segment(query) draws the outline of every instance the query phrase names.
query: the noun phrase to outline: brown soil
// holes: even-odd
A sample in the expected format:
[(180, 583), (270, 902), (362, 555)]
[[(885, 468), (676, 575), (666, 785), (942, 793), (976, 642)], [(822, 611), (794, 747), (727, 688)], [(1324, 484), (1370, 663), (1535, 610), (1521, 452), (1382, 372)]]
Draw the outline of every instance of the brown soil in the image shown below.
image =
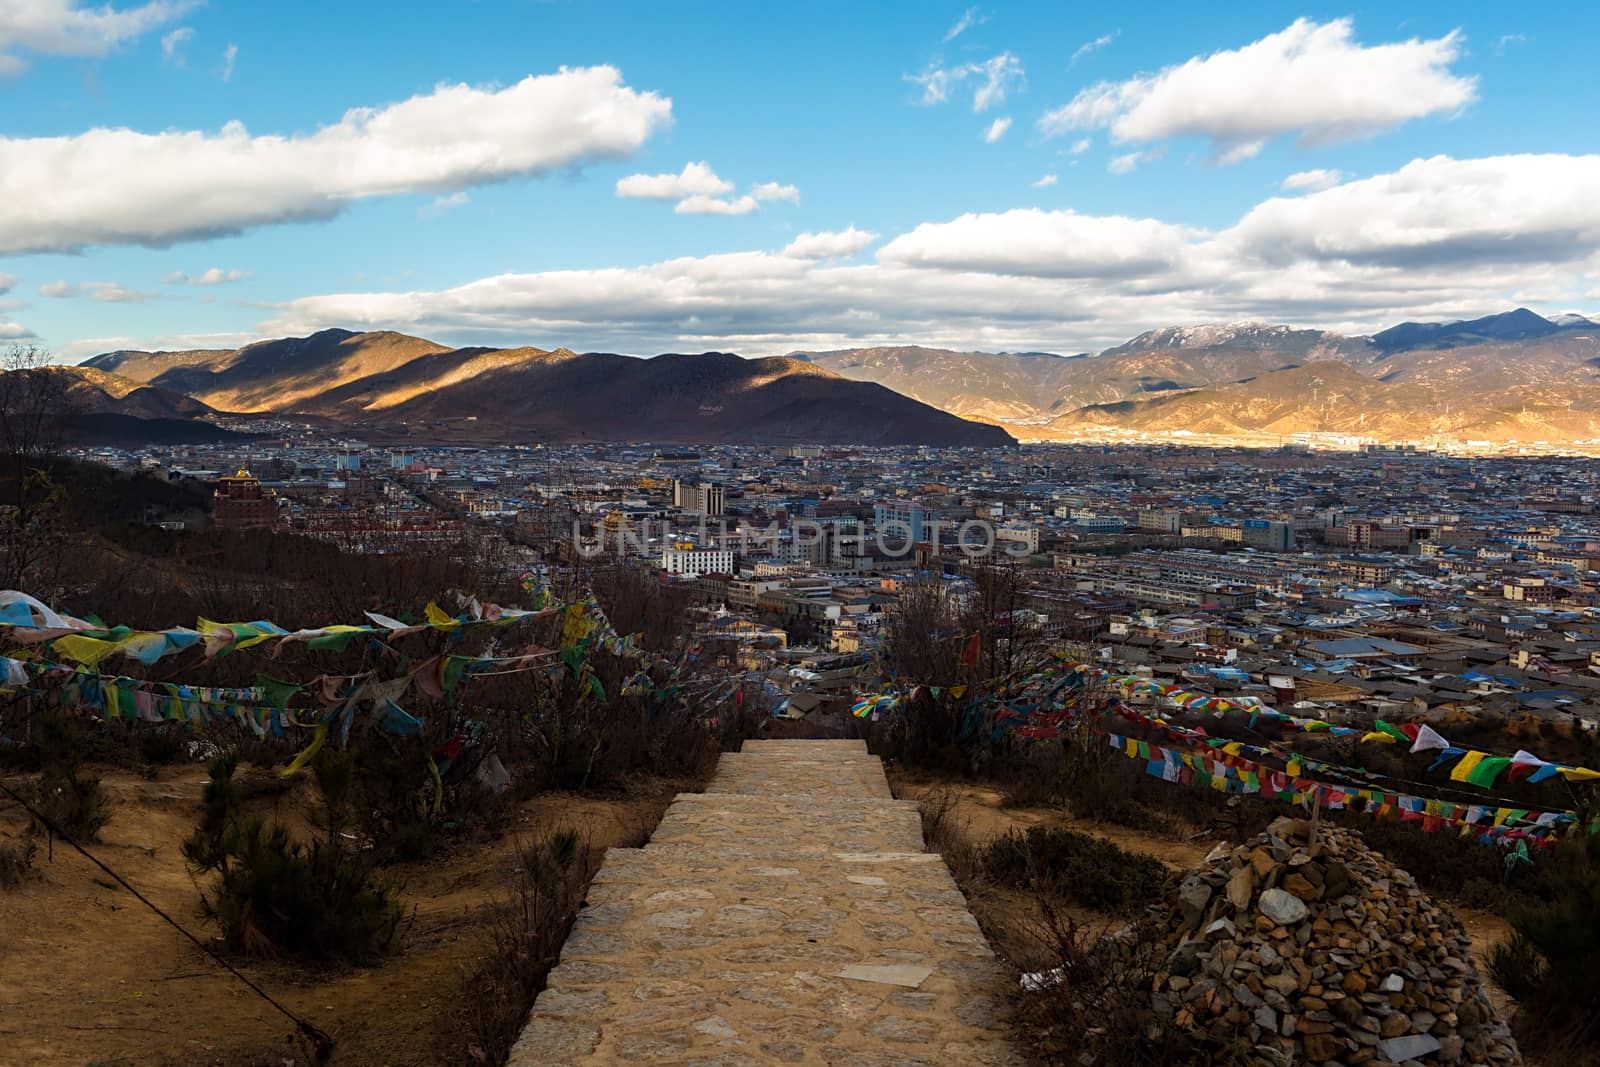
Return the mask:
[[(280, 1067), (308, 1064), (307, 1047), (293, 1038), (293, 1026), (80, 855), (58, 841), (50, 858), (41, 850), (34, 877), (16, 890), (0, 891), (0, 1061), (8, 1065), (270, 1065)], [(546, 793), (521, 804), (507, 832), (490, 842), (451, 844), (426, 863), (398, 869), (408, 914), (397, 952), (379, 967), (314, 969), (279, 961), (232, 961), (259, 986), (337, 1039), (333, 1064), (397, 1066), (474, 1062), (463, 1025), (462, 981), (486, 949), (488, 924), (513, 884), (518, 843), (540, 828), (568, 825), (587, 835), (594, 849), (643, 841), (682, 782), (646, 781), (617, 798)], [(185, 868), (178, 845), (196, 824), (205, 770), (186, 766), (160, 769), (149, 779), (116, 769), (103, 771), (103, 783), (114, 804), (114, 816), (91, 851), (187, 928), (206, 939), (214, 933), (200, 912), (199, 891)], [(303, 806), (298, 790), (255, 803), (295, 826)], [(11, 837), (25, 826), (25, 815), (10, 800), (0, 798), (0, 836)]]

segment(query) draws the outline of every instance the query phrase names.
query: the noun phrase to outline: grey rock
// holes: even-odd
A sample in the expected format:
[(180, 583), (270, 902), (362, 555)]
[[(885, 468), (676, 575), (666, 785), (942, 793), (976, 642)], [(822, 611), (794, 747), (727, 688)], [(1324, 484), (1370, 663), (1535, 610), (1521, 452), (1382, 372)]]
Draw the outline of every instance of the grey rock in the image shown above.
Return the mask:
[(1413, 1034), (1383, 1040), (1378, 1043), (1379, 1054), (1391, 1062), (1401, 1063), (1428, 1055), (1440, 1049), (1442, 1045), (1437, 1038), (1426, 1034)]
[(1278, 925), (1292, 925), (1305, 919), (1308, 913), (1307, 907), (1300, 899), (1281, 889), (1273, 888), (1262, 891), (1257, 905), (1261, 912)]
[(1197, 926), (1213, 893), (1212, 888), (1201, 879), (1191, 876), (1182, 883), (1179, 889), (1178, 896), (1185, 920), (1192, 926)]

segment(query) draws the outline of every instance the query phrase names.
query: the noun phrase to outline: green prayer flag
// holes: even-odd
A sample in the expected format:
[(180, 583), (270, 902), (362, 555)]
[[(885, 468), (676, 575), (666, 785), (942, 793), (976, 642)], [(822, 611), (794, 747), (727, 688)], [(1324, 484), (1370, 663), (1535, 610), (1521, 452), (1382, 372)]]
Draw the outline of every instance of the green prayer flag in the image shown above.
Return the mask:
[(1398, 742), (1402, 742), (1408, 745), (1412, 743), (1411, 739), (1397, 727), (1378, 718), (1375, 722), (1376, 731), (1392, 737)]
[(1511, 758), (1491, 756), (1479, 760), (1469, 773), (1466, 778), (1469, 783), (1483, 787), (1492, 787), (1500, 775), (1504, 773), (1510, 766)]
[(286, 709), (290, 698), (302, 689), (298, 684), (277, 679), (262, 673), (257, 673), (255, 677), (256, 686), (260, 688), (267, 703), (278, 710)]

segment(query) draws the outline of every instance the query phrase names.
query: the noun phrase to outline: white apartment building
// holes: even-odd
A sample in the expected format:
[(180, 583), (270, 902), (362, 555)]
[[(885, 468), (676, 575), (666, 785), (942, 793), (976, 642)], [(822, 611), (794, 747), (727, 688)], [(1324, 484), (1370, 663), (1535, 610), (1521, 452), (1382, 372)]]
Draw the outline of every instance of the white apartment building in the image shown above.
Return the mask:
[(732, 548), (707, 548), (677, 545), (662, 548), (661, 568), (671, 574), (701, 575), (706, 574), (732, 574), (734, 566), (734, 554)]

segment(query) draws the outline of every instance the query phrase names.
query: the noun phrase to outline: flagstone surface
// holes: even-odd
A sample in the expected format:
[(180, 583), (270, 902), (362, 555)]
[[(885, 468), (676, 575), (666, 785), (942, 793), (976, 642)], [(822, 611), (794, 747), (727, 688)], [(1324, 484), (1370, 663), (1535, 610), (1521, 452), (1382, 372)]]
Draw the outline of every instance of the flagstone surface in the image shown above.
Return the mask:
[(902, 1067), (921, 1065), (1009, 1065), (1023, 1062), (1003, 1038), (1005, 977), (940, 857), (924, 851), (916, 805), (892, 799), (881, 764), (859, 741), (754, 741), (724, 756), (706, 794), (679, 794), (645, 848), (609, 850), (561, 956), (509, 1060), (513, 1067), (637, 1063), (711, 1067), (776, 1064)]

